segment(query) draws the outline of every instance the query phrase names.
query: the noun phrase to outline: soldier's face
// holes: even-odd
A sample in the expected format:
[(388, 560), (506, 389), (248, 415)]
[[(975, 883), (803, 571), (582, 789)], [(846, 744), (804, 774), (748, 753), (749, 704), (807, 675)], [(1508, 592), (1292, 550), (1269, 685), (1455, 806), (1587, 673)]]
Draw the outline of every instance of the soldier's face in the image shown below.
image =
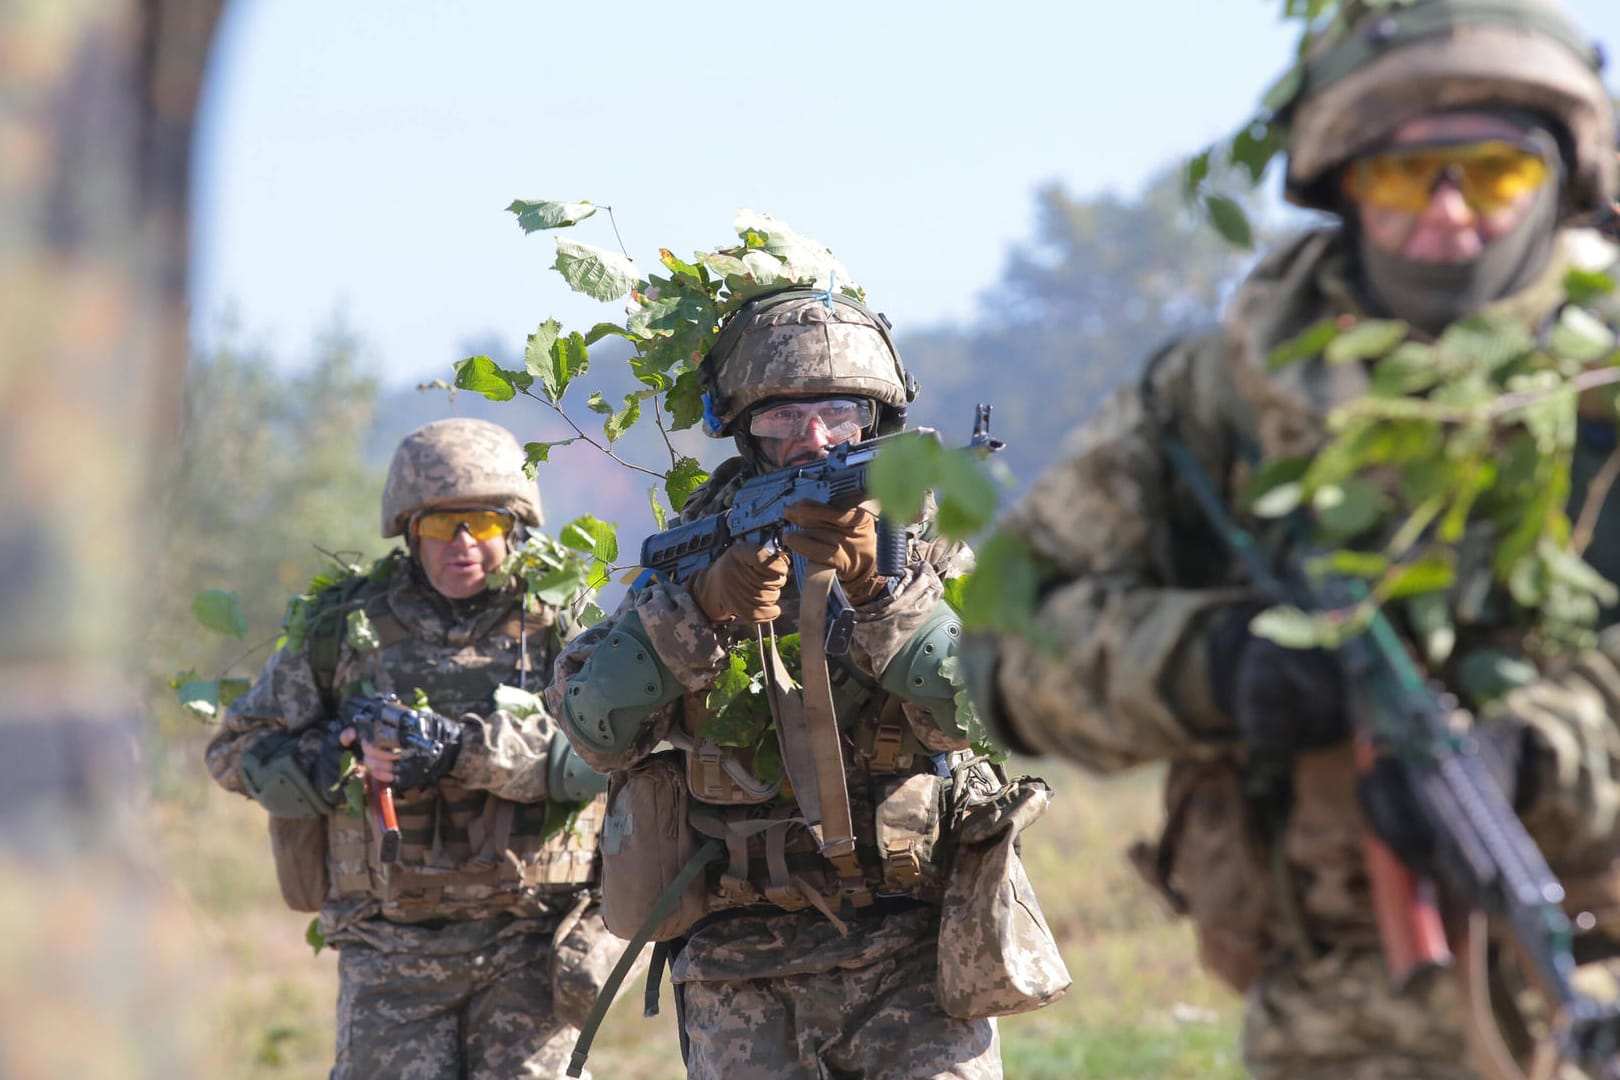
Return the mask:
[(488, 575), (499, 565), (508, 552), (507, 535), (503, 533), (483, 540), (476, 539), (467, 527), (460, 527), (448, 540), (422, 535), (416, 536), (417, 556), (430, 583), (438, 592), (450, 599), (464, 599), (478, 594), (486, 588)]
[(1488, 245), (1514, 228), (1525, 216), (1541, 184), (1548, 182), (1553, 170), (1524, 144), (1525, 132), (1507, 120), (1487, 113), (1456, 112), (1420, 116), (1401, 126), (1386, 147), (1347, 165), (1343, 180), (1347, 195), (1356, 205), (1363, 230), (1374, 246), (1417, 263), (1466, 263), (1477, 259)]

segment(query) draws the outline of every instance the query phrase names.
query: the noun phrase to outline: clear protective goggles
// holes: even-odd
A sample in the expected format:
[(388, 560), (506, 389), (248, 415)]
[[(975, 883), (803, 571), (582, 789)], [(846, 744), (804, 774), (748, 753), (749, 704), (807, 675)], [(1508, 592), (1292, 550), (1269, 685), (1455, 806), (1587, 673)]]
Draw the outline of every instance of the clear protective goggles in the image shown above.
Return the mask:
[(833, 445), (857, 439), (874, 421), (874, 409), (871, 401), (864, 398), (825, 398), (819, 399), (777, 402), (754, 410), (748, 418), (748, 432), (756, 437), (785, 440), (802, 438), (811, 430), (813, 423), (819, 422), (826, 432), (829, 443)]
[(511, 511), (496, 507), (467, 508), (423, 511), (410, 518), (411, 533), (415, 536), (438, 541), (452, 541), (462, 528), (466, 528), (473, 540), (481, 542), (511, 533), (517, 520)]
[(1391, 147), (1351, 161), (1342, 175), (1343, 190), (1359, 202), (1384, 210), (1414, 214), (1421, 213), (1429, 204), (1442, 178), (1454, 182), (1467, 205), (1478, 214), (1491, 214), (1504, 209), (1545, 182), (1552, 171), (1541, 149), (1532, 144), (1502, 139), (1484, 139), (1452, 144), (1430, 144)]

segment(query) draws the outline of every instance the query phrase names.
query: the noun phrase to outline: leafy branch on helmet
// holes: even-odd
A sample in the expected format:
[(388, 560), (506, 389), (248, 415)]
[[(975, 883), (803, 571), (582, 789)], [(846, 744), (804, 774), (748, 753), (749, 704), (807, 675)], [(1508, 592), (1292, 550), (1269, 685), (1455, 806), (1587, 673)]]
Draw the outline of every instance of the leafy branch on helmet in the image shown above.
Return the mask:
[[(1505, 587), (1532, 647), (1551, 652), (1591, 645), (1600, 609), (1620, 603), (1620, 590), (1583, 559), (1600, 508), (1620, 468), (1619, 449), (1584, 495), (1579, 521), (1567, 515), (1578, 414), (1614, 417), (1620, 398), (1620, 353), (1614, 331), (1582, 308), (1568, 306), (1542, 342), (1514, 317), (1485, 314), (1458, 321), (1433, 342), (1409, 340), (1405, 324), (1395, 320), (1324, 321), (1273, 352), (1268, 363), (1276, 368), (1318, 357), (1328, 365), (1367, 365), (1367, 393), (1335, 410), (1326, 418), (1330, 439), (1313, 454), (1279, 458), (1261, 470), (1243, 497), (1248, 510), (1262, 518), (1307, 517), (1313, 567), (1366, 582), (1367, 595), (1351, 608), (1317, 614), (1279, 607), (1262, 614), (1254, 630), (1287, 646), (1335, 646), (1366, 629), (1375, 610), (1400, 601), (1429, 663), (1440, 664), (1451, 654), (1459, 623), (1480, 618), (1487, 591), (1470, 585), (1493, 581)], [(1578, 272), (1565, 285), (1574, 298), (1589, 300), (1616, 287), (1606, 274)]]
[[(767, 215), (744, 210), (732, 224), (741, 243), (695, 254), (690, 263), (661, 248), (660, 261), (667, 273), (643, 275), (629, 255), (558, 237), (554, 267), (573, 290), (604, 302), (629, 298), (622, 320), (598, 323), (586, 332), (566, 332), (557, 320), (545, 320), (526, 340), (523, 370), (505, 370), (487, 356), (468, 357), (456, 365), (455, 385), (501, 402), (521, 394), (548, 406), (574, 430), (572, 438), (525, 444), (531, 472), (558, 446), (582, 440), (630, 469), (661, 479), (669, 506), (677, 510), (708, 475), (696, 459), (677, 452), (668, 434), (695, 426), (704, 416), (698, 365), (718, 334), (721, 324), (750, 298), (794, 285), (831, 289), (860, 301), (865, 293), (826, 248)], [(591, 348), (608, 337), (622, 338), (634, 347), (629, 366), (640, 388), (625, 395), (617, 407), (596, 390), (588, 395), (584, 407), (602, 417), (602, 439), (591, 436), (564, 408), (565, 395), (588, 370)], [(598, 207), (592, 203), (516, 200), (508, 207), (526, 233), (570, 227), (594, 215)], [(670, 468), (658, 471), (620, 457), (611, 447), (639, 421), (649, 400), (653, 419), (670, 454)], [(654, 497), (653, 508), (662, 529), (665, 515)]]

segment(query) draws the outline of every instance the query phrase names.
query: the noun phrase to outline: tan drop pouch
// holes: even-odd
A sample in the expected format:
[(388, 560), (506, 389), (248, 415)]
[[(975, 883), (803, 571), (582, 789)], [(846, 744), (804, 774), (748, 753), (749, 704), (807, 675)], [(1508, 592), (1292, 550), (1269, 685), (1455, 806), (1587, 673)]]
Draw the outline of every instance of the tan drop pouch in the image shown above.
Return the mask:
[[(691, 828), (683, 767), (675, 751), (653, 755), (630, 770), (612, 773), (607, 798), (607, 810), (601, 833), (603, 916), (608, 931), (621, 938), (632, 939), (655, 909), (660, 898), (697, 851), (699, 839)], [(679, 936), (708, 911), (706, 876), (697, 873), (672, 906), (671, 911), (651, 928), (650, 940), (668, 940)]]
[[(560, 1019), (577, 1029), (583, 1026), (628, 942), (610, 933), (603, 919), (601, 905), (594, 896), (586, 896), (559, 924), (553, 938), (552, 967), (552, 984), (555, 1012)], [(623, 981), (632, 981), (648, 968), (652, 950), (651, 944), (644, 946)]]
[(1054, 1002), (1066, 993), (1072, 981), (1014, 846), (1019, 834), (1045, 812), (1051, 797), (1050, 787), (1039, 778), (1025, 777), (1008, 783), (992, 799), (974, 804), (959, 816), (955, 831), (956, 848), (942, 904), (936, 996), (944, 1011), (955, 1018), (972, 1019), (1028, 1012)]
[(269, 819), (269, 834), (278, 884), (285, 903), (294, 911), (317, 913), (328, 896), (329, 882), (327, 861), (328, 841), (328, 821), (326, 817), (288, 818), (271, 815)]

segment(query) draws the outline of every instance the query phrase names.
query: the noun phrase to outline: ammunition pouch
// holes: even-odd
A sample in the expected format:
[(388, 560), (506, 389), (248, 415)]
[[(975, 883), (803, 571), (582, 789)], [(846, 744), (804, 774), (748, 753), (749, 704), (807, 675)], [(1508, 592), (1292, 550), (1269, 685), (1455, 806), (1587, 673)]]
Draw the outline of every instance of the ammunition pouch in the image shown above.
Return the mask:
[(327, 839), (328, 823), (326, 818), (284, 818), (272, 814), (269, 818), (269, 833), (278, 886), (284, 901), (291, 910), (303, 912), (318, 912), (328, 897), (330, 882), (327, 861), (328, 848)]
[(295, 753), (300, 737), (289, 732), (265, 735), (248, 746), (240, 760), (240, 775), (248, 794), (266, 808), (273, 816), (290, 819), (309, 818), (324, 818), (332, 811), (332, 804), (321, 796)]
[[(609, 932), (628, 940), (644, 930), (648, 940), (668, 940), (682, 935), (709, 910), (704, 875), (695, 875), (677, 896), (665, 898), (665, 893), (698, 851), (698, 839), (689, 822), (684, 770), (669, 752), (655, 754), (628, 770), (611, 774), (601, 835), (603, 899), (602, 915)], [(659, 912), (661, 899), (666, 910), (649, 926), (648, 921)]]

